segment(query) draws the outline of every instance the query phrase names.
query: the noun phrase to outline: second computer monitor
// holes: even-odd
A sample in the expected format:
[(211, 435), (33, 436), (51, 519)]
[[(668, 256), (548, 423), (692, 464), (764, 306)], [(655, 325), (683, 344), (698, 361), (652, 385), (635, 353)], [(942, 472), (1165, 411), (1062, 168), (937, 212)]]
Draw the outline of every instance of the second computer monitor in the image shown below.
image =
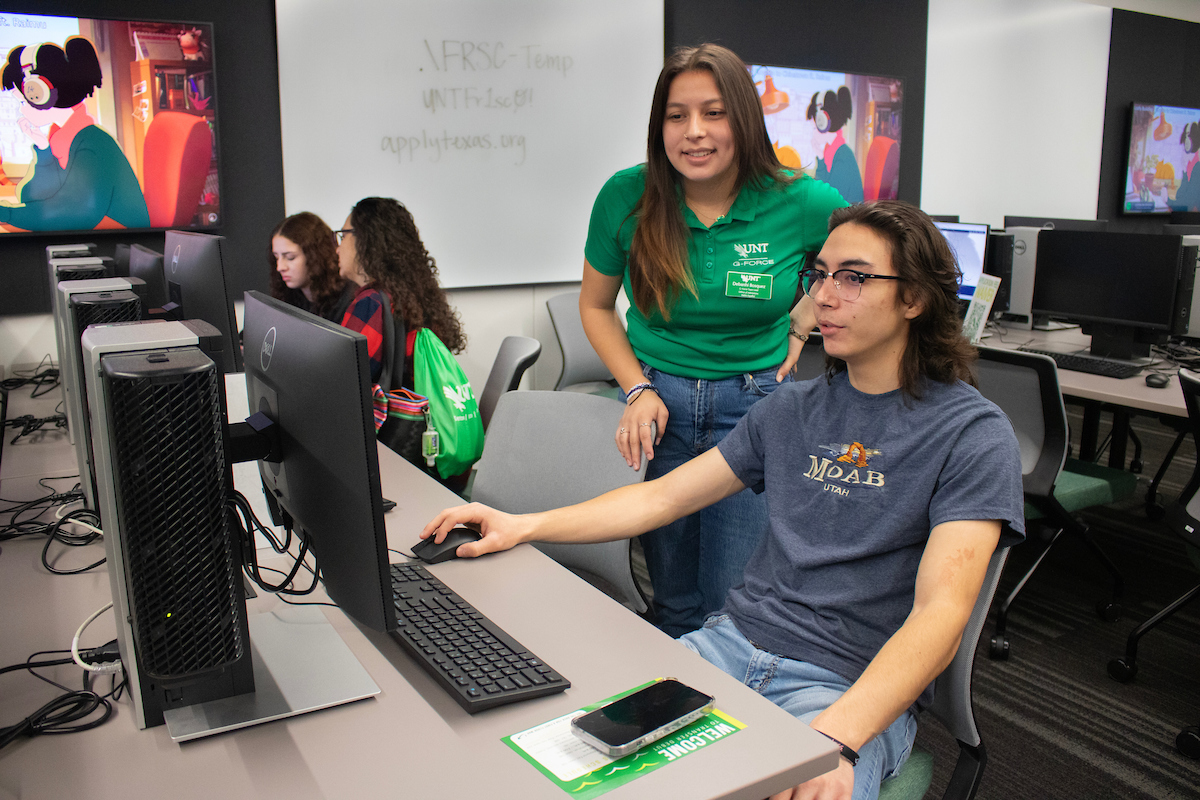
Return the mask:
[(250, 413), (263, 412), (279, 429), (279, 461), (260, 461), (260, 472), (269, 503), (282, 510), (316, 554), (325, 588), (330, 598), (359, 623), (379, 631), (396, 629), (396, 614), (392, 599), (366, 341), (364, 336), (252, 290), (245, 295), (246, 387)]
[(138, 244), (134, 244), (129, 248), (128, 263), (128, 276), (141, 278), (145, 283), (144, 301), (148, 309), (160, 308), (168, 302), (168, 296), (164, 274), (164, 263), (163, 254)]
[(1108, 220), (1096, 220), (1074, 219), (1005, 215), (1004, 220), (1005, 228), (1022, 227), (1040, 228), (1064, 231), (1107, 231)]
[(989, 225), (981, 224), (939, 221), (935, 220), (935, 224), (946, 238), (955, 256), (962, 274), (962, 280), (959, 291), (960, 299), (969, 302), (973, 296), (984, 269), (986, 248), (988, 239)]
[(1084, 331), (1092, 336), (1092, 355), (1126, 358), (1148, 354), (1150, 343), (1169, 334), (1175, 323), (1177, 294), (1183, 250), (1181, 237), (1151, 234), (1041, 230), (1038, 238), (1032, 308), (1033, 316), (1083, 323)]
[(220, 330), (225, 340), (219, 361), (223, 372), (239, 372), (243, 370), (242, 355), (234, 310), (231, 274), (223, 252), (225, 237), (189, 231), (168, 231), (165, 238), (164, 257), (164, 272), (170, 317), (174, 319), (201, 319)]

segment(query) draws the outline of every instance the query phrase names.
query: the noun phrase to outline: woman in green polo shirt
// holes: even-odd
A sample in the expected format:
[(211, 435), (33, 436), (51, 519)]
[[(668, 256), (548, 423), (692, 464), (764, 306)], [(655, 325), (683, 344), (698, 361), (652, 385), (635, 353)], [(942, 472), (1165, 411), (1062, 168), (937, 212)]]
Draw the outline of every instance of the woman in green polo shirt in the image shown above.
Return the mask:
[[(826, 238), (829, 213), (847, 203), (831, 186), (782, 169), (767, 136), (760, 100), (744, 63), (728, 49), (709, 44), (677, 50), (666, 62), (654, 91), (646, 163), (618, 172), (604, 185), (592, 209), (579, 308), (589, 340), (621, 385), (628, 404), (615, 436), (618, 448), (632, 468), (649, 458), (647, 478), (656, 477), (716, 445), (756, 401), (788, 379), (815, 319), (809, 300), (798, 291), (798, 275), (807, 253), (819, 250)], [(766, 500), (748, 490), (643, 537), (660, 628), (676, 636), (699, 627), (705, 616), (719, 609), (767, 526)], [(632, 302), (625, 329), (615, 311), (615, 297), (623, 285)]]

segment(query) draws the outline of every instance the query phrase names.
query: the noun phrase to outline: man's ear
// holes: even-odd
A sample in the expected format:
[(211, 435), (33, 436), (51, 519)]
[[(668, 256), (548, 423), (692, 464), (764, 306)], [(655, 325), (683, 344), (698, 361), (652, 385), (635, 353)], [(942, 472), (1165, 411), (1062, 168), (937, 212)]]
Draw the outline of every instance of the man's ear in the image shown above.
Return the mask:
[(908, 320), (913, 320), (921, 316), (925, 310), (925, 303), (917, 293), (905, 291), (901, 294), (900, 303), (904, 310), (904, 318)]

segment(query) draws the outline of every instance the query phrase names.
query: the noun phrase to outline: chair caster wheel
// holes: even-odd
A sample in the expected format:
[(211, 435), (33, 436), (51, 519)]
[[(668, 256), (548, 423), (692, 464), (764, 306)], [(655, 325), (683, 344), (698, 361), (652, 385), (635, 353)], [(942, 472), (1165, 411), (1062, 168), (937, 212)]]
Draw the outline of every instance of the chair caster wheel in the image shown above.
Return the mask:
[(1003, 661), (1008, 659), (1010, 646), (1008, 640), (1003, 636), (993, 636), (990, 641), (989, 655), (990, 659)]
[(1114, 622), (1120, 618), (1122, 611), (1121, 605), (1112, 601), (1099, 601), (1096, 605), (1095, 609), (1100, 618), (1107, 622)]
[(1109, 660), (1108, 667), (1108, 673), (1112, 679), (1121, 683), (1128, 683), (1132, 681), (1137, 674), (1138, 668), (1136, 662), (1128, 662), (1123, 658)]
[(1155, 503), (1148, 503), (1145, 507), (1147, 518), (1152, 521), (1159, 521), (1163, 519), (1165, 515), (1165, 509), (1161, 504)]
[(1191, 758), (1200, 760), (1200, 726), (1187, 726), (1179, 734), (1176, 740), (1176, 748), (1182, 754)]

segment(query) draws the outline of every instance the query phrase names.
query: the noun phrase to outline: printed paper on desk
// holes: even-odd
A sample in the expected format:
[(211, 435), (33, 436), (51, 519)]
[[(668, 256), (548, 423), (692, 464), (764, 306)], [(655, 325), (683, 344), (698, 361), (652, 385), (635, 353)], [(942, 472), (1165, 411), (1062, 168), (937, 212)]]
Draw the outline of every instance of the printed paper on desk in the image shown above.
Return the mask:
[(989, 316), (991, 307), (995, 298), (1001, 282), (1000, 278), (989, 274), (981, 274), (963, 323), (963, 335), (973, 344), (978, 344)]
[(564, 791), (577, 798), (594, 798), (720, 740), (744, 728), (744, 724), (717, 709), (689, 726), (622, 758), (610, 758), (582, 741), (570, 731), (570, 722), (574, 717), (631, 693), (624, 692), (616, 696), (507, 737), (502, 740)]

